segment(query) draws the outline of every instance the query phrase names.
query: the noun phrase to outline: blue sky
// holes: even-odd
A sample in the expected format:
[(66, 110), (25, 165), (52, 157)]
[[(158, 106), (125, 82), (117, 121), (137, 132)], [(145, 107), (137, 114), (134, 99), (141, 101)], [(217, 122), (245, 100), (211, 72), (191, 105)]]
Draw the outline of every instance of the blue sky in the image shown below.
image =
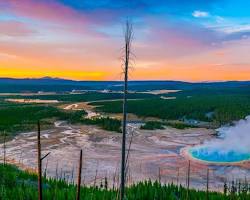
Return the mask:
[[(250, 1), (246, 0), (202, 0), (126, 0), (21, 0), (0, 0), (0, 40), (1, 44), (0, 51), (0, 76), (24, 77), (23, 70), (29, 70), (28, 76), (59, 76), (64, 78), (113, 80), (119, 78), (119, 50), (123, 44), (123, 25), (126, 18), (131, 18), (134, 26), (134, 51), (137, 57), (136, 62), (136, 69), (133, 73), (133, 79), (169, 79), (194, 81), (209, 80), (245, 80), (250, 78), (250, 60), (248, 54), (250, 50)], [(59, 57), (68, 58), (63, 60)], [(40, 60), (45, 61), (40, 64)], [(62, 68), (64, 72), (60, 73)]]

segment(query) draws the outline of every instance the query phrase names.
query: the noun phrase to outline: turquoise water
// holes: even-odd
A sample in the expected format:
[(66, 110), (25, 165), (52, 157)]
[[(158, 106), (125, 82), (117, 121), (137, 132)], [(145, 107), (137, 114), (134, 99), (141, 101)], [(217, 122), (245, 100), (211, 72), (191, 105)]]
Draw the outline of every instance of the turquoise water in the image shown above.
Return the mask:
[(224, 162), (238, 162), (246, 160), (250, 160), (250, 153), (241, 153), (234, 151), (223, 152), (219, 150), (210, 149), (207, 147), (194, 147), (189, 149), (189, 154), (193, 157), (200, 160), (211, 162), (221, 163)]

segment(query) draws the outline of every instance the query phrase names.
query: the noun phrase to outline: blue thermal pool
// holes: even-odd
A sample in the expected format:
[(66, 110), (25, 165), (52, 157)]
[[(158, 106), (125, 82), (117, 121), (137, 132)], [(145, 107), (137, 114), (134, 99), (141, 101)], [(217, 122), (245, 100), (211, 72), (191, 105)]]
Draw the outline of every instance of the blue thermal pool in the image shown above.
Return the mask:
[(188, 153), (194, 158), (202, 161), (218, 163), (235, 162), (239, 162), (247, 160), (250, 160), (250, 153), (242, 153), (234, 151), (222, 151), (214, 149), (204, 146), (199, 146), (201, 147), (193, 147), (188, 150)]

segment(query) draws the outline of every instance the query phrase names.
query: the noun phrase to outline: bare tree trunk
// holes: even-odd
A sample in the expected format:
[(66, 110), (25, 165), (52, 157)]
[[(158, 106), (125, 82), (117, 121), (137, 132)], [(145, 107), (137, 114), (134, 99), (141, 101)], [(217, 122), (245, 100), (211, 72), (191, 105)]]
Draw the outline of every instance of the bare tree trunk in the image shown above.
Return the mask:
[(22, 155), (23, 151), (22, 149), (20, 155), (19, 160), (19, 164), (22, 164)]
[(207, 178), (206, 191), (206, 199), (209, 200), (209, 167), (207, 170)]
[(41, 200), (42, 200), (42, 167), (41, 152), (40, 134), (40, 123), (38, 120), (38, 127), (37, 142), (37, 146), (38, 158), (37, 156), (38, 162), (38, 199)]
[(125, 176), (125, 180), (127, 177), (127, 169), (130, 167), (128, 166), (129, 160), (130, 152), (133, 139), (134, 133), (135, 132), (132, 132), (130, 140), (128, 149), (125, 162), (125, 169), (126, 167)]
[(96, 186), (98, 173), (98, 167), (95, 172), (94, 183), (93, 185), (95, 189)]
[(122, 133), (122, 142), (121, 161), (121, 176), (120, 195), (120, 199), (123, 200), (124, 200), (125, 194), (125, 183), (126, 179), (125, 175), (126, 167), (126, 136), (127, 116), (127, 102), (128, 74), (129, 64), (130, 60), (132, 36), (132, 24), (128, 21), (126, 22), (125, 39), (125, 49), (124, 68), (124, 88), (123, 107), (123, 114)]
[(71, 183), (74, 184), (74, 166), (72, 167), (71, 176)]
[(3, 137), (4, 141), (2, 142), (4, 142), (3, 149), (4, 150), (3, 155), (4, 153), (3, 157), (4, 163), (4, 167), (6, 164), (6, 133), (4, 130), (4, 134), (3, 132), (4, 136), (4, 139)]
[(79, 166), (78, 177), (77, 193), (77, 195), (76, 200), (80, 200), (80, 195), (81, 181), (82, 166), (82, 149), (80, 152)]
[(160, 185), (161, 183), (161, 168), (159, 166), (158, 171), (158, 179)]
[(47, 174), (48, 164), (48, 160), (47, 158), (46, 165), (44, 172), (44, 177), (47, 178)]
[(179, 186), (179, 174), (180, 170), (178, 166), (177, 173), (177, 184), (176, 182), (177, 186)]
[(189, 194), (190, 180), (190, 159), (188, 165), (187, 179), (187, 200), (189, 200)]

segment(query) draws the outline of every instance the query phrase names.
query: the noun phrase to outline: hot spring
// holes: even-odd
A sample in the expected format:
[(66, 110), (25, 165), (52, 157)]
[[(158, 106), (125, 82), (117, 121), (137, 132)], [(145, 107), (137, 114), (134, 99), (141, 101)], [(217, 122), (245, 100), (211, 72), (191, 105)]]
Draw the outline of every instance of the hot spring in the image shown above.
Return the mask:
[(250, 160), (250, 153), (242, 153), (234, 151), (225, 152), (221, 152), (221, 150), (214, 149), (210, 149), (207, 147), (196, 147), (189, 149), (189, 154), (192, 155), (193, 158), (208, 162), (224, 163), (231, 162), (239, 162), (247, 160)]
[(204, 144), (196, 146), (189, 148), (187, 153), (193, 158), (196, 159), (207, 162), (222, 163), (238, 162), (250, 160), (250, 115), (246, 119), (238, 121), (232, 126), (225, 126), (217, 129), (219, 135), (217, 138), (204, 142)]

